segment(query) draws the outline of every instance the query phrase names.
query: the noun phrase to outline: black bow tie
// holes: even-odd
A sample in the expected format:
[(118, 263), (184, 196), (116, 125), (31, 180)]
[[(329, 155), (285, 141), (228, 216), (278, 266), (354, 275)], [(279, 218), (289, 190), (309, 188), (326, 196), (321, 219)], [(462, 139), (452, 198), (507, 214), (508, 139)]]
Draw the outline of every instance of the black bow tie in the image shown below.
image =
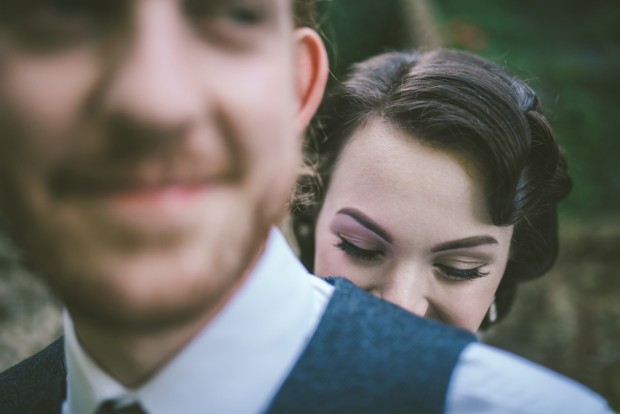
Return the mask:
[(101, 404), (95, 414), (147, 414), (142, 408), (138, 402), (134, 402), (128, 405), (122, 405), (116, 400), (106, 400)]

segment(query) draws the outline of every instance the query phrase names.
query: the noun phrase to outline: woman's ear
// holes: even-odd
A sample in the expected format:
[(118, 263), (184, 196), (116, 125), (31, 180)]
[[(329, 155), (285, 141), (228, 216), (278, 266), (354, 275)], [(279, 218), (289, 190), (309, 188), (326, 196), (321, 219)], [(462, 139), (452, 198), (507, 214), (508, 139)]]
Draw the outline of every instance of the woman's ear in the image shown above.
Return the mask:
[(310, 28), (302, 27), (295, 30), (295, 37), (297, 53), (296, 62), (296, 86), (298, 107), (295, 116), (295, 122), (300, 135), (306, 128), (321, 102), (325, 90), (329, 69), (328, 59), (324, 44), (318, 33)]

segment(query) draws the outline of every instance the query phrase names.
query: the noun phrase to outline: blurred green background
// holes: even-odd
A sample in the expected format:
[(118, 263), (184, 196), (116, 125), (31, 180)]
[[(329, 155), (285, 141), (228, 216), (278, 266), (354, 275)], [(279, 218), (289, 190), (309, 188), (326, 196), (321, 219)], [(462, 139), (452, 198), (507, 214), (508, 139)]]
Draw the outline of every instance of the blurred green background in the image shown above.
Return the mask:
[(529, 358), (578, 380), (604, 395), (616, 410), (620, 409), (620, 161), (620, 0), (519, 0), (326, 0), (321, 3), (322, 13), (321, 28), (328, 42), (334, 80), (339, 78), (350, 64), (384, 51), (410, 47), (430, 48), (439, 46), (469, 50), (498, 62), (528, 82), (538, 93), (558, 138), (566, 153), (574, 186), (572, 193), (560, 206), (561, 230), (561, 249), (558, 263), (548, 275), (521, 288), (513, 310), (506, 320), (483, 335), (483, 340)]

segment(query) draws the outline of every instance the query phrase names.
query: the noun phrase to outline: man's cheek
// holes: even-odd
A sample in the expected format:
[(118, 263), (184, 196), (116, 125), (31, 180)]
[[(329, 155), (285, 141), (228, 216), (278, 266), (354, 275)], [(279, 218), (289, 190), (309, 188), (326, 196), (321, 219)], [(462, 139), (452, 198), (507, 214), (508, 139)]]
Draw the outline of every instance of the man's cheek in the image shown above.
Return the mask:
[(2, 88), (7, 106), (31, 124), (33, 128), (40, 128), (48, 133), (66, 128), (82, 110), (96, 81), (96, 59), (88, 54), (75, 52), (71, 54), (41, 58), (26, 56), (16, 56), (8, 60), (4, 66), (2, 76), (4, 80)]

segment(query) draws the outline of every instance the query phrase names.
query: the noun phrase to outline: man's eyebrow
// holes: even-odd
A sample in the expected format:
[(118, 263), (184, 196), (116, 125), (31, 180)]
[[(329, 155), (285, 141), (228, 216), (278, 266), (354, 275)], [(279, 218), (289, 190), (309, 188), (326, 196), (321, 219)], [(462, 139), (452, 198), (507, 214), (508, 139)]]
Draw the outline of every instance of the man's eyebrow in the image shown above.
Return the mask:
[(343, 208), (336, 213), (339, 214), (343, 214), (348, 216), (352, 218), (361, 225), (379, 236), (389, 243), (392, 243), (393, 239), (391, 235), (383, 228), (377, 223), (369, 217), (362, 212), (357, 209), (353, 208)]
[(434, 253), (450, 250), (475, 247), (482, 245), (493, 244), (498, 244), (497, 240), (491, 236), (487, 235), (483, 235), (479, 236), (474, 236), (462, 239), (450, 241), (438, 244), (432, 248), (431, 252)]
[(269, 5), (275, 3), (270, 0), (192, 0), (197, 2), (207, 3), (211, 5), (225, 6), (226, 5), (237, 5), (241, 6), (246, 5)]

